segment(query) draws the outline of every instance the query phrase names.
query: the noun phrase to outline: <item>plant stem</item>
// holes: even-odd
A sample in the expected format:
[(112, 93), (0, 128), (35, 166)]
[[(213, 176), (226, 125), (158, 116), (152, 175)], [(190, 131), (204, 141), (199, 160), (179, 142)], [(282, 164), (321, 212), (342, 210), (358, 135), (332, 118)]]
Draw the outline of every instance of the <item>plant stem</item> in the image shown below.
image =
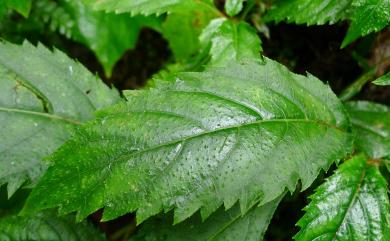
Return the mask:
[(356, 80), (346, 88), (343, 90), (339, 96), (340, 100), (345, 101), (349, 100), (361, 91), (361, 90), (364, 85), (375, 77), (376, 68), (372, 68), (372, 69), (362, 75)]

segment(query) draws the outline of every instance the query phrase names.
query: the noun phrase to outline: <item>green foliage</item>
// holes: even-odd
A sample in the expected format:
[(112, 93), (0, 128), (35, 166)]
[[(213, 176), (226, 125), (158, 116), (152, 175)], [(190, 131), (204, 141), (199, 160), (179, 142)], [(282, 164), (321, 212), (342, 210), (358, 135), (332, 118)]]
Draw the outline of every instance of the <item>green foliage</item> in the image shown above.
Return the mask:
[(41, 212), (43, 213), (38, 213), (32, 216), (21, 217), (14, 215), (15, 216), (10, 216), (0, 219), (0, 240), (25, 241), (44, 241), (55, 240), (78, 241), (83, 241), (87, 240), (92, 241), (101, 241), (106, 240), (102, 234), (91, 225), (86, 222), (74, 224), (74, 217), (70, 216), (62, 217), (57, 217), (54, 212)]
[(361, 151), (363, 151), (372, 158), (381, 158), (390, 155), (390, 110), (388, 106), (365, 101), (358, 101), (354, 102), (349, 102), (345, 105), (349, 113), (355, 134), (357, 148)]
[[(82, 0), (61, 0), (57, 1), (45, 0), (38, 0), (34, 2), (32, 14), (28, 20), (24, 24), (26, 29), (31, 21), (42, 24), (48, 24), (51, 31), (56, 31), (75, 41), (83, 44), (93, 51), (105, 70), (106, 76), (110, 76), (113, 68), (116, 63), (122, 56), (126, 50), (134, 48), (138, 38), (139, 31), (144, 27), (148, 27), (156, 29), (161, 29), (161, 19), (151, 16), (147, 17), (143, 16), (129, 16), (129, 14), (119, 14), (99, 12), (94, 11), (90, 6), (83, 3)], [(40, 27), (44, 30), (44, 26)]]
[[(56, 49), (52, 51), (39, 44), (35, 47), (27, 42), (20, 46), (0, 41), (0, 173), (0, 240), (104, 240), (103, 235), (87, 222), (73, 223), (85, 219), (118, 220), (95, 226), (105, 230), (109, 240), (213, 241), (262, 241), (275, 209), (282, 202), (275, 219), (285, 218), (284, 209), (296, 209), (309, 187), (319, 185), (298, 224), (301, 229), (295, 237), (297, 241), (310, 240), (390, 240), (390, 212), (388, 183), (390, 166), (390, 110), (388, 106), (366, 101), (347, 101), (355, 96), (387, 66), (385, 46), (377, 44), (371, 61), (364, 60), (370, 51), (358, 51), (365, 64), (362, 75), (343, 90), (337, 88), (338, 98), (328, 86), (309, 74), (305, 76), (294, 74), (282, 65), (266, 57), (271, 56), (289, 62), (280, 52), (291, 49), (273, 50), (273, 39), (267, 39), (263, 47), (257, 31), (262, 32), (269, 20), (311, 24), (331, 24), (346, 20), (351, 22), (343, 47), (358, 38), (385, 28), (390, 22), (390, 2), (386, 0), (301, 0), (283, 1), (225, 0), (35, 0), (30, 10), (31, 0), (0, 0), (0, 37), (20, 44), (25, 38), (57, 47), (79, 57), (88, 48), (95, 53), (97, 59), (81, 56), (95, 72), (103, 66), (108, 82), (117, 84), (113, 79), (134, 77), (112, 72), (114, 67), (125, 51), (135, 47), (140, 29), (147, 27), (159, 32), (167, 41), (172, 54), (162, 61), (147, 42), (147, 56), (153, 56), (150, 61), (167, 62), (143, 90), (128, 90), (123, 92), (123, 98), (82, 66)], [(133, 62), (138, 61), (138, 49), (129, 62), (125, 57), (116, 70), (124, 66), (133, 69)], [(389, 85), (388, 73), (372, 83), (379, 85)], [(335, 163), (336, 172), (322, 183), (328, 168)], [(112, 235), (108, 226), (118, 222), (123, 225)], [(287, 191), (295, 193), (281, 201)], [(352, 152), (356, 155), (349, 160), (344, 161)], [(129, 218), (133, 221), (125, 224), (121, 221)], [(273, 5), (265, 16), (270, 1)]]
[(376, 80), (372, 82), (375, 84), (378, 85), (390, 85), (390, 72), (387, 73)]
[(130, 241), (158, 240), (163, 241), (179, 241), (186, 240), (190, 237), (191, 240), (196, 241), (208, 240), (209, 241), (235, 241), (239, 240), (248, 241), (261, 241), (269, 223), (274, 211), (282, 198), (278, 198), (262, 206), (255, 206), (251, 208), (245, 216), (242, 216), (238, 205), (236, 205), (228, 211), (223, 210), (223, 208), (219, 209), (205, 221), (199, 215), (195, 215), (189, 219), (179, 224), (172, 226), (172, 218), (167, 216), (157, 217), (145, 222), (141, 227), (137, 235), (133, 237)]
[(108, 12), (114, 12), (118, 13), (129, 12), (134, 15), (139, 14), (147, 15), (177, 12), (187, 12), (191, 9), (194, 9), (202, 5), (204, 5), (213, 8), (213, 0), (167, 0), (163, 1), (147, 0), (98, 0), (100, 1), (92, 0), (83, 0), (94, 4), (96, 10), (104, 10)]
[(25, 17), (28, 17), (30, 11), (31, 5), (31, 0), (2, 0), (0, 3), (0, 17), (9, 9), (15, 10), (16, 11)]
[(225, 10), (228, 15), (231, 16), (237, 15), (242, 9), (243, 8), (243, 4), (244, 0), (226, 0), (225, 6)]
[(390, 207), (387, 188), (387, 183), (379, 171), (376, 163), (366, 159), (362, 154), (347, 161), (339, 167), (337, 171), (323, 184), (316, 190), (315, 194), (311, 196), (311, 203), (305, 208), (306, 214), (298, 223), (301, 228), (300, 232), (295, 236), (295, 240), (299, 241), (312, 240), (357, 240), (368, 240), (379, 241), (390, 240)]
[(51, 158), (53, 164), (30, 196), (24, 210), (25, 213), (60, 205), (63, 213), (77, 211), (79, 220), (104, 206), (103, 220), (109, 220), (137, 209), (137, 219), (139, 223), (147, 218), (160, 212), (175, 209), (174, 223), (182, 221), (199, 209), (203, 218), (207, 217), (223, 204), (229, 209), (239, 200), (243, 215), (256, 202), (266, 203), (278, 197), (286, 189), (293, 190), (300, 179), (304, 190), (312, 183), (321, 169), (326, 169), (349, 152), (350, 139), (346, 130), (348, 123), (342, 105), (328, 87), (312, 76), (305, 77), (293, 74), (280, 64), (267, 59), (264, 65), (249, 63), (245, 65), (233, 63), (224, 68), (219, 68), (200, 73), (182, 73), (172, 77), (175, 81), (158, 81), (159, 88), (128, 92), (127, 102), (99, 112), (97, 120), (85, 126), (74, 138), (59, 149)]
[(244, 65), (247, 62), (255, 61), (260, 62), (261, 42), (257, 35), (255, 30), (251, 26), (246, 23), (242, 22), (237, 23), (223, 18), (219, 18), (212, 21), (204, 30), (200, 38), (200, 40), (204, 49), (209, 49), (209, 54), (211, 58), (209, 65), (214, 66), (223, 66), (230, 62), (236, 62)]
[(169, 14), (163, 24), (162, 28), (162, 32), (163, 36), (167, 39), (175, 57), (179, 61), (184, 61), (194, 56), (198, 53), (200, 49), (199, 36), (204, 28), (208, 25), (211, 20), (219, 16), (213, 9), (206, 5), (199, 5), (198, 7), (191, 9), (187, 11), (176, 12)]
[(0, 134), (0, 166), (5, 168), (0, 168), (0, 184), (8, 183), (8, 192), (10, 196), (24, 183), (34, 184), (44, 171), (46, 166), (42, 160), (67, 140), (75, 127), (82, 122), (93, 118), (95, 110), (118, 102), (119, 97), (117, 92), (108, 88), (78, 63), (71, 60), (64, 54), (57, 50), (51, 52), (42, 46), (35, 47), (26, 42), (23, 46), (19, 46), (7, 43), (0, 43), (0, 118), (3, 128)]
[[(160, 23), (158, 18), (154, 17), (135, 16), (131, 17), (127, 14), (118, 14), (99, 12), (93, 11), (89, 6), (82, 3), (82, 0), (60, 0), (60, 5), (70, 17), (72, 20), (71, 38), (84, 44), (92, 50), (93, 50), (105, 70), (107, 76), (110, 76), (113, 68), (115, 64), (121, 57), (126, 50), (134, 48), (138, 38), (138, 34), (141, 28), (145, 27), (160, 28)], [(57, 20), (60, 28), (69, 23)]]
[(346, 36), (343, 41), (341, 47), (344, 47), (358, 38), (369, 34), (373, 32), (377, 32), (386, 27), (390, 22), (390, 1), (386, 0), (331, 0), (327, 1), (317, 0), (294, 0), (288, 1), (278, 0), (266, 17), (266, 21), (272, 20), (277, 22), (285, 20), (299, 24), (305, 24), (309, 25), (318, 24), (334, 23), (341, 20), (350, 20), (351, 24)]

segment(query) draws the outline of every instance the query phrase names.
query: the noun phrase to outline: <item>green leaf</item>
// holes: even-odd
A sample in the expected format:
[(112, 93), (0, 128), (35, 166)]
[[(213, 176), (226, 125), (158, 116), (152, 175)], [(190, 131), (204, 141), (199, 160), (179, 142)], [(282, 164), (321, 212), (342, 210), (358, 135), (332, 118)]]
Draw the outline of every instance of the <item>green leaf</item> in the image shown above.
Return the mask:
[(355, 102), (350, 102), (346, 103), (346, 108), (350, 116), (354, 131), (356, 140), (356, 144), (359, 151), (364, 151), (370, 158), (381, 158), (390, 154), (390, 110), (387, 106), (366, 101), (359, 101)]
[(85, 222), (74, 224), (74, 217), (70, 216), (62, 217), (56, 217), (54, 212), (45, 212), (30, 216), (22, 217), (14, 215), (15, 216), (10, 216), (0, 219), (0, 240), (25, 241), (63, 240), (70, 241), (101, 241), (106, 240), (102, 234), (91, 225)]
[(374, 81), (373, 82), (374, 84), (379, 85), (390, 85), (390, 72), (388, 72), (382, 76)]
[(390, 21), (390, 0), (354, 0), (353, 3), (355, 9), (351, 17), (351, 24), (348, 30), (347, 34), (342, 43), (342, 48), (354, 41), (361, 36), (365, 36), (373, 32), (377, 32), (389, 25)]
[(94, 2), (94, 5), (97, 10), (104, 10), (108, 12), (114, 12), (118, 13), (129, 12), (134, 15), (139, 14), (147, 15), (156, 14), (160, 14), (168, 12), (170, 13), (175, 12), (186, 12), (199, 6), (200, 5), (205, 5), (211, 8), (214, 8), (213, 0), (166, 0), (162, 1), (150, 0), (98, 0), (100, 1), (92, 0), (86, 0), (90, 2)]
[(71, 60), (64, 54), (56, 50), (51, 52), (42, 46), (35, 47), (26, 42), (21, 46), (5, 43), (0, 43), (0, 122), (3, 127), (0, 131), (0, 185), (8, 182), (8, 191), (10, 197), (24, 182), (35, 183), (46, 167), (41, 159), (50, 154), (68, 139), (73, 130), (79, 123), (94, 118), (94, 110), (117, 103), (120, 98), (117, 91), (110, 89), (78, 63)]
[(266, 16), (264, 21), (274, 21), (279, 22), (283, 20), (287, 20), (287, 22), (294, 22), (298, 24), (304, 24), (311, 25), (315, 24), (319, 25), (328, 23), (333, 24), (341, 20), (351, 20), (351, 25), (343, 41), (341, 47), (344, 47), (359, 37), (364, 36), (370, 33), (379, 31), (385, 27), (390, 23), (390, 1), (386, 0), (330, 0), (326, 1), (320, 0), (294, 0), (288, 1), (278, 0), (272, 7)]
[(163, 36), (168, 40), (170, 48), (175, 56), (176, 60), (182, 61), (194, 56), (198, 53), (200, 48), (199, 37), (202, 31), (209, 23), (212, 19), (218, 17), (218, 16), (214, 10), (206, 5), (200, 4), (197, 8), (191, 9), (188, 11), (176, 12), (169, 15), (167, 17), (163, 24), (162, 31)]
[(234, 61), (243, 64), (247, 62), (256, 61), (261, 62), (260, 53), (262, 50), (261, 45), (261, 41), (257, 35), (256, 30), (254, 29), (248, 24), (244, 22), (234, 22), (224, 18), (220, 18), (212, 21), (210, 23), (204, 30), (200, 38), (202, 44), (204, 49), (209, 49), (211, 59), (208, 65), (215, 66), (224, 66), (226, 62), (232, 62)]
[(172, 217), (167, 215), (156, 217), (145, 222), (141, 227), (137, 234), (128, 241), (143, 241), (147, 240), (171, 241), (181, 241), (185, 240), (200, 241), (261, 241), (271, 219), (273, 214), (281, 199), (281, 197), (262, 206), (256, 206), (252, 208), (242, 217), (238, 204), (226, 211), (221, 207), (205, 221), (197, 214), (182, 223), (172, 226)]
[(98, 119), (85, 126), (75, 137), (52, 155), (53, 164), (30, 195), (23, 213), (59, 206), (62, 213), (78, 211), (78, 221), (104, 206), (103, 220), (110, 220), (129, 212), (137, 211), (137, 219), (139, 223), (158, 212), (175, 209), (174, 217), (175, 223), (182, 221), (199, 209), (204, 219), (223, 204), (229, 210), (239, 199), (242, 214), (257, 202), (263, 204), (275, 199), (287, 189), (294, 190), (299, 179), (304, 190), (311, 184), (321, 169), (326, 169), (335, 161), (343, 157), (350, 151), (351, 139), (346, 130), (349, 125), (342, 105), (328, 87), (312, 76), (307, 77), (291, 73), (284, 66), (265, 58), (266, 64), (248, 63), (244, 65), (228, 62), (225, 68), (218, 68), (199, 73), (183, 73), (172, 76), (172, 80), (156, 81), (157, 89), (130, 91), (127, 95), (128, 101), (100, 112)]
[(243, 0), (226, 0), (225, 5), (225, 9), (226, 13), (230, 16), (234, 16), (236, 15), (242, 10), (243, 6)]
[(1, 0), (5, 2), (1, 3), (7, 8), (12, 9), (16, 11), (25, 17), (28, 17), (31, 7), (31, 0)]
[(351, 7), (353, 0), (330, 0), (326, 1), (320, 0), (291, 0), (289, 1), (277, 0), (265, 17), (265, 21), (274, 21), (279, 22), (285, 20), (288, 22), (293, 22), (299, 24), (315, 25), (319, 25), (328, 23), (333, 24), (337, 21), (347, 19), (350, 15)]
[(317, 189), (315, 194), (311, 196), (311, 202), (305, 209), (306, 213), (298, 223), (301, 228), (298, 234), (294, 237), (296, 241), (315, 240), (352, 240), (357, 241), (364, 240), (381, 241), (390, 240), (390, 208), (386, 181), (379, 172), (378, 167), (371, 163), (363, 156), (359, 155), (341, 165), (337, 171), (323, 184)]
[[(61, 0), (57, 3), (49, 2), (45, 2), (41, 8), (46, 14), (41, 17), (42, 13), (37, 11), (40, 18), (50, 18), (50, 25), (52, 30), (56, 30), (70, 38), (85, 45), (93, 51), (105, 70), (106, 76), (111, 76), (113, 67), (126, 51), (135, 47), (138, 37), (139, 31), (144, 27), (149, 27), (157, 29), (161, 28), (161, 23), (159, 18), (152, 16), (147, 17), (143, 16), (134, 16), (132, 17), (128, 14), (121, 14), (107, 13), (100, 11), (95, 11), (88, 5), (83, 3), (82, 0)], [(55, 5), (48, 9), (48, 4)]]

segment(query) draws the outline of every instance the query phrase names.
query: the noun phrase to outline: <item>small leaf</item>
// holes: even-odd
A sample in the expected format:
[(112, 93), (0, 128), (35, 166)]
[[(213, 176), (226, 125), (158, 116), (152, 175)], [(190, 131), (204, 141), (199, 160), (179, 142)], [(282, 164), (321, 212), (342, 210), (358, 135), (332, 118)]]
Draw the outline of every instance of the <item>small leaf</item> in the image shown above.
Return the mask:
[(387, 26), (390, 22), (390, 1), (386, 0), (354, 0), (353, 3), (354, 9), (353, 13), (351, 17), (351, 24), (348, 30), (347, 34), (342, 43), (342, 48), (346, 46), (361, 36), (365, 36), (373, 32), (377, 32), (381, 30)]
[(351, 139), (347, 131), (349, 124), (342, 105), (328, 87), (312, 76), (307, 77), (291, 73), (284, 66), (265, 58), (265, 64), (249, 63), (243, 65), (238, 63), (227, 63), (226, 67), (213, 69), (199, 73), (183, 73), (172, 76), (173, 81), (156, 81), (158, 88), (127, 92), (128, 103), (123, 103), (99, 112), (98, 119), (83, 127), (75, 137), (64, 145), (51, 157), (52, 165), (31, 194), (24, 208), (24, 213), (59, 206), (62, 213), (78, 211), (78, 221), (104, 206), (103, 220), (109, 220), (136, 210), (138, 223), (160, 212), (175, 209), (174, 223), (183, 221), (199, 209), (204, 219), (223, 204), (229, 210), (239, 199), (242, 214), (256, 203), (264, 204), (276, 198), (287, 189), (294, 190), (299, 179), (304, 190), (311, 184), (321, 169), (326, 169), (335, 161), (342, 158), (350, 151)]
[(169, 14), (163, 24), (162, 31), (163, 36), (168, 40), (170, 48), (175, 56), (176, 60), (182, 61), (194, 56), (198, 53), (200, 48), (199, 37), (202, 31), (209, 23), (212, 19), (218, 17), (218, 16), (214, 10), (206, 5), (200, 4), (195, 8), (188, 11), (174, 12), (176, 13)]
[(251, 61), (261, 62), (260, 53), (262, 49), (261, 46), (261, 41), (257, 35), (256, 30), (252, 28), (249, 24), (242, 22), (237, 23), (224, 18), (220, 18), (212, 21), (210, 23), (204, 30), (200, 37), (200, 40), (204, 49), (209, 48), (211, 59), (208, 65), (215, 66), (224, 66), (226, 62), (237, 62), (243, 64), (247, 62), (253, 62)]
[(369, 156), (373, 158), (381, 158), (390, 154), (390, 108), (384, 105), (366, 101), (358, 101), (354, 102), (350, 102), (346, 103), (346, 108), (350, 116), (351, 122), (352, 123), (356, 139), (356, 144), (359, 151), (364, 151)]
[(311, 202), (305, 209), (306, 213), (298, 223), (301, 228), (299, 232), (294, 238), (298, 241), (302, 241), (321, 240), (325, 241), (340, 240), (354, 240), (358, 241), (362, 240), (383, 241), (390, 240), (390, 206), (388, 196), (387, 182), (382, 176), (377, 167), (371, 163), (363, 156), (359, 155), (354, 157), (342, 164), (336, 172), (323, 184), (317, 189), (315, 194), (311, 196)]
[(31, 7), (31, 0), (2, 0), (5, 7), (16, 11), (22, 15), (26, 18), (30, 15), (29, 14)]
[(79, 123), (94, 118), (94, 110), (117, 103), (120, 99), (117, 91), (109, 89), (96, 77), (91, 74), (81, 65), (71, 60), (64, 54), (56, 50), (52, 53), (41, 45), (35, 47), (26, 42), (21, 46), (5, 43), (0, 43), (0, 122), (2, 126), (0, 133), (0, 185), (8, 182), (8, 192), (10, 197), (23, 183), (34, 184), (44, 171), (46, 166), (41, 159), (48, 155), (66, 141)]
[(200, 241), (261, 241), (276, 208), (282, 198), (278, 198), (262, 206), (254, 206), (242, 217), (238, 204), (226, 211), (221, 207), (205, 221), (197, 214), (189, 219), (179, 224), (172, 226), (172, 217), (166, 215), (159, 217), (152, 218), (144, 223), (136, 235), (128, 241), (160, 240), (161, 241), (181, 241), (185, 240)]
[(382, 76), (374, 81), (373, 82), (374, 84), (379, 85), (390, 85), (390, 72), (388, 72)]
[(230, 16), (234, 16), (241, 12), (242, 8), (243, 8), (243, 4), (244, 0), (226, 0), (225, 5), (225, 9), (226, 13)]
[(72, 241), (83, 241), (87, 240), (92, 241), (101, 241), (106, 240), (102, 234), (91, 225), (85, 222), (74, 224), (74, 217), (70, 216), (64, 217), (56, 217), (54, 212), (44, 212), (31, 216), (21, 217), (16, 215), (3, 218), (0, 219), (0, 240), (25, 241), (61, 240)]

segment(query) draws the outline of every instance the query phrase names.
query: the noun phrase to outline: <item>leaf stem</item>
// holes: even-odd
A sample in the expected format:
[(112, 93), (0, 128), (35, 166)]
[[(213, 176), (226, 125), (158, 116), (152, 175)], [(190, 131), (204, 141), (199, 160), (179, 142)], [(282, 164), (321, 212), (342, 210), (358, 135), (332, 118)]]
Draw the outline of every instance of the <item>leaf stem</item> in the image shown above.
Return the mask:
[(340, 100), (344, 101), (348, 101), (349, 100), (361, 91), (361, 90), (364, 85), (375, 77), (376, 68), (372, 68), (372, 69), (362, 75), (356, 80), (346, 88), (343, 90), (339, 96)]

